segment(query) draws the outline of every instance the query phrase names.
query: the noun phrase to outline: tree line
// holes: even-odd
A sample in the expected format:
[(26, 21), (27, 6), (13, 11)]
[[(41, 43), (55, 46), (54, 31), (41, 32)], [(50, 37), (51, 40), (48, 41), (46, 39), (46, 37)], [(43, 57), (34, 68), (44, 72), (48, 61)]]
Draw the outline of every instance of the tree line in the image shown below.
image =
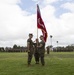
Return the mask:
[(63, 47), (59, 47), (53, 48), (53, 52), (73, 52), (74, 50), (74, 46), (72, 45), (68, 45), (70, 46)]
[[(16, 45), (15, 43), (12, 48), (10, 47), (5, 47), (7, 48), (1, 47), (0, 48), (0, 52), (27, 52), (27, 47), (25, 46), (26, 47)], [(74, 50), (74, 45), (68, 45), (70, 46), (63, 47), (59, 46), (61, 47), (53, 47), (53, 50), (52, 51), (55, 52), (73, 52)], [(48, 49), (48, 52), (52, 50), (51, 49), (51, 46), (48, 46), (45, 48), (47, 52)]]

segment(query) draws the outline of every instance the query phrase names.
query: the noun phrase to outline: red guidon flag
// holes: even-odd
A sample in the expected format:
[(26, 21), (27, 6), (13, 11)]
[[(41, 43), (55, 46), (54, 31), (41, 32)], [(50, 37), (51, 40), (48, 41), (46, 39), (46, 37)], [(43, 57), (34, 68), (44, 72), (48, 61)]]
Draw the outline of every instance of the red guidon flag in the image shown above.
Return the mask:
[(38, 3), (37, 6), (37, 26), (40, 30), (41, 29), (42, 32), (44, 37), (44, 41), (46, 42), (47, 38), (47, 31), (44, 23), (41, 17), (40, 9), (39, 8)]

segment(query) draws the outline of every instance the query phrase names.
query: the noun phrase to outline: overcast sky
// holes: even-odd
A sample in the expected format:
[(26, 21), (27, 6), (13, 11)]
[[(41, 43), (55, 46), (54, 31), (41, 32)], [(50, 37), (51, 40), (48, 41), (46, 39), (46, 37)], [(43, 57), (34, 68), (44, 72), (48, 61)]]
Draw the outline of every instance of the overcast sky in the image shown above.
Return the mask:
[[(36, 18), (37, 13), (36, 4), (39, 4), (41, 12), (42, 17), (46, 27), (48, 34), (48, 38), (46, 44), (46, 45), (50, 45), (51, 44), (50, 39), (50, 35), (52, 35), (53, 36), (52, 41), (53, 46), (56, 46), (56, 41), (59, 41), (59, 46), (64, 46), (72, 44), (74, 44), (74, 0), (0, 0), (0, 47), (7, 47), (5, 46), (11, 47), (15, 44), (22, 46), (26, 46), (26, 40), (28, 39), (28, 35), (29, 33), (33, 33), (34, 37), (33, 36), (33, 41), (37, 36), (37, 27), (36, 29), (37, 23)], [(39, 37), (42, 34), (40, 30), (39, 31)]]

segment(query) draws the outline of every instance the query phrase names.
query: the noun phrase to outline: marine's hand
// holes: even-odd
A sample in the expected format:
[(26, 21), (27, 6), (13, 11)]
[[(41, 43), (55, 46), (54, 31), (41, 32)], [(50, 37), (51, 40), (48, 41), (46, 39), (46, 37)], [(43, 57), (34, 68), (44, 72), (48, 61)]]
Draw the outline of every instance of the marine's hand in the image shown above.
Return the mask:
[(39, 47), (38, 45), (37, 47)]

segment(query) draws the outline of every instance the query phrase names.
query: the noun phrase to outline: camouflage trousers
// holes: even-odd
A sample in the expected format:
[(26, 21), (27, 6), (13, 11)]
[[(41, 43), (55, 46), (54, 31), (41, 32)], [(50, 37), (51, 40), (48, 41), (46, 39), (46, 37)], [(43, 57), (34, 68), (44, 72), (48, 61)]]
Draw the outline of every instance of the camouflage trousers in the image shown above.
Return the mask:
[(39, 62), (39, 58), (40, 60), (42, 65), (45, 65), (44, 57), (45, 53), (35, 53), (34, 55), (35, 57), (35, 61), (38, 62)]
[(34, 54), (35, 60), (37, 64), (39, 61), (39, 53), (38, 52)]
[(45, 65), (44, 57), (44, 53), (40, 53), (39, 56), (40, 60), (42, 65)]
[(30, 64), (33, 56), (33, 53), (29, 52), (28, 53), (28, 66)]

